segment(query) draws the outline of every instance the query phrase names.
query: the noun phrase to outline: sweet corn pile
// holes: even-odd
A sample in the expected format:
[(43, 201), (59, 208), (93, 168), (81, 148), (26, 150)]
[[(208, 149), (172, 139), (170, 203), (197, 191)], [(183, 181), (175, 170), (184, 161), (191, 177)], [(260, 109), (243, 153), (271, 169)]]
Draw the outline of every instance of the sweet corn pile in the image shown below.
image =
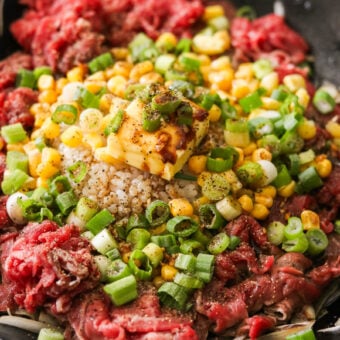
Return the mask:
[[(314, 98), (308, 92), (305, 78), (299, 74), (288, 74), (281, 81), (271, 62), (265, 59), (233, 66), (230, 57), (231, 45), (228, 23), (221, 6), (207, 6), (203, 17), (208, 27), (190, 39), (179, 39), (171, 33), (164, 33), (154, 42), (145, 36), (139, 34), (128, 48), (114, 48), (105, 54), (106, 65), (104, 59), (75, 67), (62, 77), (47, 73), (40, 76), (36, 83), (40, 99), (29, 108), (35, 119), (34, 132), (12, 140), (7, 138), (6, 131), (2, 130), (8, 153), (14, 153), (27, 160), (19, 172), (26, 176), (20, 184), (13, 187), (2, 185), (3, 192), (8, 195), (23, 194), (25, 199), (38, 190), (48, 192), (58, 176), (65, 176), (76, 196), (90, 199), (117, 218), (111, 222), (112, 236), (118, 240), (122, 261), (128, 263), (137, 241), (131, 234), (132, 230), (145, 228), (143, 223), (127, 227), (127, 223), (140, 214), (156, 199), (164, 203), (168, 210), (168, 218), (160, 223), (151, 223), (145, 244), (137, 249), (144, 249), (150, 240), (158, 246), (157, 250), (147, 248), (144, 254), (157, 253), (153, 274), (147, 277), (159, 288), (166, 282), (179, 283), (180, 265), (175, 263), (177, 253), (193, 256), (200, 250), (205, 254), (215, 255), (225, 250), (229, 244), (216, 247), (217, 240), (227, 223), (243, 214), (249, 215), (262, 222), (270, 241), (288, 251), (313, 252), (307, 242), (301, 246), (292, 245), (288, 226), (301, 223), (301, 236), (308, 238), (310, 231), (319, 230), (324, 238), (318, 214), (310, 210), (304, 210), (294, 221), (289, 214), (284, 216), (285, 222), (266, 221), (276, 200), (283, 202), (293, 195), (310, 193), (321, 187), (332, 171), (333, 166), (330, 156), (340, 145), (340, 125), (337, 120), (330, 120), (325, 126), (330, 136), (329, 143), (331, 151), (317, 152), (307, 146), (317, 137), (317, 125), (304, 114)], [(150, 132), (139, 128), (140, 120), (144, 113), (140, 103), (146, 90), (148, 99), (156, 85), (168, 94), (176, 93), (182, 102), (189, 101), (194, 113), (179, 124), (179, 116), (162, 116), (161, 127)], [(184, 147), (174, 147), (175, 160), (169, 160), (159, 152), (161, 132), (174, 140), (178, 133), (192, 133), (195, 143), (187, 142)], [(169, 219), (184, 218), (192, 231), (187, 235), (177, 231), (175, 243), (165, 245), (156, 237), (169, 235)], [(70, 222), (82, 225), (84, 235), (93, 241), (100, 233), (87, 229), (75, 211), (77, 200), (72, 203), (66, 213), (58, 213), (58, 223)], [(27, 222), (31, 217), (22, 213), (15, 200), (9, 212), (13, 220)], [(334, 89), (329, 85), (319, 89), (335, 100)], [(158, 176), (171, 162), (175, 173)], [(211, 215), (223, 221), (219, 226), (209, 226)], [(8, 181), (15, 170), (7, 165), (4, 182)], [(204, 119), (196, 119), (195, 110), (205, 113)], [(208, 281), (202, 273), (197, 288)], [(133, 140), (138, 136), (148, 147), (141, 146)], [(171, 129), (176, 124), (181, 127), (172, 134)], [(51, 218), (47, 212), (38, 218)]]

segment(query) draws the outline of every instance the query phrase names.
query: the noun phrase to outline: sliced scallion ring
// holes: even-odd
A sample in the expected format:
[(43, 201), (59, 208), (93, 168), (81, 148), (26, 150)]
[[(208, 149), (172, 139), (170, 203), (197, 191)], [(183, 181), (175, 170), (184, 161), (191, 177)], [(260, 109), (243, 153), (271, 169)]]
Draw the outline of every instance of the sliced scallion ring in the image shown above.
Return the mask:
[(78, 115), (78, 109), (73, 105), (67, 104), (63, 104), (58, 106), (57, 106), (54, 112), (53, 113), (51, 118), (53, 122), (58, 124), (60, 123), (64, 123), (70, 125), (75, 123)]

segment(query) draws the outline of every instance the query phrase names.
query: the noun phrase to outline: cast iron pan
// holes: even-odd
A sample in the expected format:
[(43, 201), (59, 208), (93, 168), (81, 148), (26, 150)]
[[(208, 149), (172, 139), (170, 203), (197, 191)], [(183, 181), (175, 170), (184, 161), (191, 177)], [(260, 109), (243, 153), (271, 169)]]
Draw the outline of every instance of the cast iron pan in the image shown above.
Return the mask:
[[(316, 85), (321, 84), (325, 79), (339, 86), (340, 86), (340, 0), (280, 0), (284, 6), (286, 19), (291, 26), (303, 35), (311, 47), (311, 54), (315, 56), (313, 77)], [(3, 9), (3, 17), (4, 23), (3, 30), (3, 34), (0, 38), (0, 59), (5, 57), (19, 48), (19, 47), (12, 37), (8, 29), (10, 23), (21, 15), (23, 7), (19, 5), (17, 0), (6, 0)], [(32, 340), (36, 339), (37, 335), (14, 327), (0, 324), (0, 340)], [(256, 11), (259, 16), (273, 11), (274, 0), (234, 0), (233, 3), (238, 7), (245, 5), (251, 5)], [(340, 317), (340, 306), (339, 299), (328, 306), (328, 313), (315, 323), (317, 329), (327, 327)], [(317, 339), (324, 340), (340, 339), (340, 331), (333, 333), (325, 333)], [(2, 1), (0, 0), (0, 8)]]

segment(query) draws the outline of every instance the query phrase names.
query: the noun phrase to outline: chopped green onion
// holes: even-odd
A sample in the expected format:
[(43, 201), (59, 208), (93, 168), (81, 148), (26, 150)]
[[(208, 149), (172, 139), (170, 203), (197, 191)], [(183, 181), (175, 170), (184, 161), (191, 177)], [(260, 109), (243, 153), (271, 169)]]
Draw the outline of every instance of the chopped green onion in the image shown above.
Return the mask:
[(118, 248), (114, 248), (105, 253), (105, 256), (112, 261), (117, 260), (115, 259), (120, 259), (121, 255)]
[(168, 307), (177, 309), (178, 310), (187, 310), (188, 290), (183, 287), (180, 286), (173, 282), (165, 282), (158, 290), (158, 295), (161, 302), (163, 304)]
[(174, 178), (183, 180), (192, 181), (197, 181), (197, 176), (195, 176), (181, 172), (177, 172), (174, 177)]
[(221, 101), (221, 100), (218, 94), (214, 93), (215, 94), (208, 93), (206, 94), (204, 94), (200, 103), (200, 104), (204, 109), (209, 110), (210, 110), (212, 106), (216, 103)]
[(235, 235), (232, 235), (228, 238), (230, 238), (230, 241), (228, 247), (229, 250), (235, 250), (237, 248), (241, 241), (240, 237), (239, 237)]
[(108, 284), (103, 287), (105, 293), (109, 295), (112, 301), (116, 306), (120, 306), (134, 300), (138, 297), (137, 284), (135, 277), (132, 275), (127, 276), (121, 279)]
[(64, 340), (64, 336), (62, 332), (56, 329), (52, 328), (41, 328), (39, 332), (39, 334), (37, 340)]
[(178, 43), (176, 47), (176, 54), (180, 54), (184, 52), (190, 52), (192, 43), (192, 40), (188, 38), (181, 38)]
[(303, 165), (312, 162), (315, 158), (315, 154), (314, 150), (310, 149), (309, 150), (299, 153), (299, 161), (300, 165)]
[(83, 87), (78, 87), (77, 91), (76, 91), (74, 99), (80, 102), (81, 105), (85, 108), (94, 108), (98, 109), (99, 107), (99, 98), (94, 94), (90, 92), (90, 91)]
[(191, 106), (188, 102), (181, 102), (179, 106), (176, 111), (177, 117), (177, 124), (180, 125), (192, 126), (193, 120), (193, 110)]
[(281, 153), (280, 141), (278, 137), (274, 134), (269, 134), (267, 135), (263, 135), (262, 138), (259, 139), (257, 143), (259, 147), (268, 149), (271, 153), (274, 159), (276, 157)]
[(176, 61), (176, 57), (174, 55), (170, 54), (165, 54), (158, 56), (158, 57), (155, 62), (155, 70), (160, 73), (163, 74), (165, 74), (167, 70), (169, 70), (175, 62)]
[(158, 94), (157, 94), (152, 98), (151, 107), (154, 110), (158, 111), (162, 114), (169, 114), (175, 112), (175, 111), (182, 101), (175, 95), (170, 91), (165, 91)]
[(89, 62), (88, 65), (90, 72), (93, 73), (104, 70), (114, 64), (114, 60), (111, 53), (110, 52), (106, 52), (96, 57)]
[(170, 208), (168, 204), (163, 201), (159, 200), (155, 200), (147, 206), (145, 213), (146, 218), (152, 227), (154, 227), (160, 225), (165, 222), (166, 222), (170, 215)]
[(300, 158), (298, 154), (290, 154), (289, 156), (288, 154), (289, 166), (289, 173), (293, 176), (294, 176), (298, 174), (300, 170)]
[(63, 104), (57, 106), (52, 115), (51, 118), (54, 123), (64, 123), (70, 125), (75, 123), (78, 115), (78, 110), (74, 105), (68, 104)]
[(298, 184), (298, 188), (299, 192), (305, 193), (322, 186), (323, 185), (323, 181), (322, 180), (318, 174), (314, 166), (310, 166), (298, 175), (299, 180)]
[(131, 54), (132, 60), (134, 62), (143, 61), (151, 58), (148, 58), (147, 54), (149, 49), (155, 48), (154, 43), (154, 41), (145, 34), (143, 33), (138, 33), (130, 43), (128, 46)]
[(215, 255), (219, 254), (223, 252), (228, 248), (230, 241), (230, 239), (228, 235), (224, 232), (220, 232), (213, 237), (207, 247), (208, 251), (212, 254)]
[(203, 281), (196, 277), (188, 274), (177, 272), (177, 273), (174, 278), (174, 283), (178, 284), (180, 286), (190, 289), (199, 289), (203, 287)]
[(334, 231), (338, 234), (340, 234), (340, 220), (336, 220), (334, 224)]
[(65, 215), (69, 214), (72, 209), (76, 206), (78, 200), (76, 196), (73, 191), (67, 191), (57, 195), (57, 196), (55, 201), (62, 214)]
[(117, 133), (119, 130), (123, 122), (124, 116), (124, 111), (119, 109), (111, 121), (105, 129), (104, 133), (105, 133), (106, 136), (108, 136), (112, 133)]
[(196, 267), (196, 259), (194, 255), (190, 254), (179, 253), (176, 259), (174, 264), (175, 268), (185, 271), (192, 272), (194, 272)]
[(288, 170), (285, 164), (280, 164), (278, 167), (278, 172), (277, 176), (273, 182), (273, 184), (276, 188), (280, 188), (288, 184), (292, 181), (292, 179)]
[(19, 169), (15, 169), (15, 170), (5, 174), (4, 178), (1, 184), (1, 187), (2, 191), (5, 195), (9, 195), (14, 193), (18, 191), (22, 188), (26, 181), (30, 178), (28, 174), (25, 172)]
[(160, 112), (153, 110), (150, 109), (150, 107), (145, 107), (142, 113), (142, 125), (144, 130), (148, 132), (153, 132), (158, 130), (161, 126), (161, 116)]
[(156, 268), (160, 263), (163, 259), (163, 249), (155, 243), (151, 242), (147, 244), (142, 250), (148, 257), (153, 268)]
[(193, 219), (187, 216), (176, 216), (167, 221), (166, 225), (166, 229), (171, 233), (179, 237), (187, 237), (197, 231), (199, 226), (197, 222)]
[(229, 101), (228, 100), (224, 100), (219, 104), (220, 103), (215, 103), (220, 107), (221, 111), (221, 118), (224, 123), (227, 119), (235, 119), (237, 116), (237, 112), (235, 107), (231, 105)]
[(247, 162), (238, 168), (236, 172), (238, 177), (243, 184), (246, 185), (254, 186), (255, 185), (260, 181), (263, 176), (263, 170), (260, 164), (256, 162)]
[(203, 224), (205, 228), (210, 229), (218, 229), (225, 225), (227, 223), (226, 222), (222, 215), (220, 214), (215, 205), (211, 204), (205, 204), (199, 207), (199, 214), (200, 220)]
[(40, 202), (36, 201), (30, 198), (24, 200), (22, 199), (18, 199), (18, 204), (20, 207), (22, 211), (24, 217), (29, 221), (41, 221), (41, 209), (45, 206)]
[(267, 118), (263, 117), (257, 117), (249, 120), (248, 121), (249, 130), (251, 134), (255, 139), (259, 139), (265, 135), (270, 134), (274, 131), (274, 126), (271, 120)]
[(241, 119), (239, 120), (231, 119), (227, 119), (225, 123), (224, 138), (227, 144), (232, 146), (241, 147), (246, 147), (250, 142), (250, 135), (247, 123), (246, 121)]
[(179, 58), (179, 62), (183, 67), (186, 71), (199, 71), (201, 62), (197, 59), (192, 58), (188, 57), (185, 55), (181, 55)]
[(81, 197), (78, 201), (75, 209), (75, 213), (78, 218), (85, 222), (89, 221), (98, 211), (98, 206), (97, 202), (89, 198), (85, 197)]
[(228, 221), (230, 221), (235, 218), (239, 216), (242, 212), (242, 208), (239, 202), (231, 195), (229, 195), (224, 198), (216, 203), (216, 207), (217, 209), (224, 218)]
[(8, 150), (6, 156), (6, 168), (10, 171), (17, 169), (21, 170), (26, 173), (28, 172), (28, 156), (23, 152), (18, 151), (14, 150)]
[(303, 232), (301, 235), (294, 239), (290, 239), (283, 242), (282, 245), (282, 249), (286, 251), (287, 252), (296, 252), (303, 253), (307, 250), (309, 245), (306, 235)]
[(238, 152), (232, 147), (228, 146), (230, 147), (217, 147), (211, 150), (211, 151), (207, 159), (207, 163), (206, 165), (208, 170), (211, 171), (218, 172), (222, 172), (231, 169), (234, 164), (236, 163), (239, 156)]
[(214, 29), (214, 30), (219, 31), (224, 30), (228, 30), (229, 28), (229, 21), (227, 17), (223, 16), (219, 16), (213, 18), (208, 21), (208, 25)]
[(67, 177), (62, 175), (55, 177), (49, 185), (49, 191), (52, 195), (56, 196), (61, 193), (67, 191), (71, 190), (71, 186)]
[(91, 218), (89, 219), (85, 225), (85, 227), (89, 230), (95, 235), (96, 235), (102, 230), (108, 226), (115, 221), (115, 218), (108, 209), (103, 209), (97, 213)]
[(320, 89), (319, 88), (314, 95), (313, 99), (313, 103), (320, 113), (324, 114), (328, 114), (332, 112), (334, 110), (336, 103), (334, 99), (327, 91)]
[(244, 5), (237, 10), (236, 15), (238, 17), (242, 17), (246, 18), (250, 20), (254, 20), (257, 16), (256, 12), (253, 7), (248, 5)]
[(72, 181), (76, 182), (74, 183), (79, 183), (85, 178), (87, 171), (87, 167), (85, 162), (81, 161), (77, 161), (72, 165), (67, 168), (67, 171)]
[[(107, 272), (108, 274), (108, 269), (112, 263), (112, 261), (107, 257), (103, 255), (95, 255), (93, 258), (99, 270), (100, 274), (100, 281), (102, 282), (106, 282), (108, 279)], [(84, 237), (83, 233), (82, 236)]]
[(318, 255), (324, 251), (327, 248), (328, 244), (328, 238), (324, 231), (322, 229), (314, 228), (316, 229), (311, 229), (306, 232), (306, 236), (309, 243), (308, 249), (308, 253), (311, 255)]
[(181, 93), (184, 97), (188, 98), (192, 98), (193, 97), (195, 93), (195, 89), (194, 85), (189, 82), (185, 80), (175, 80), (169, 85), (169, 89)]
[(296, 131), (292, 130), (288, 131), (286, 131), (280, 140), (281, 150), (282, 153), (285, 154), (297, 153), (300, 152), (303, 147), (304, 143), (303, 139), (298, 135)]
[(117, 260), (112, 261), (106, 271), (107, 279), (109, 282), (113, 282), (119, 280), (132, 274), (132, 272), (129, 266), (120, 259), (115, 259)]
[(151, 236), (149, 232), (145, 229), (141, 228), (133, 228), (129, 233), (126, 239), (126, 241), (132, 244), (134, 250), (135, 249), (141, 249), (145, 247), (149, 242)]
[(177, 245), (177, 242), (175, 236), (172, 234), (166, 234), (164, 235), (157, 235), (151, 236), (151, 242), (153, 242), (157, 244), (157, 245), (166, 249), (173, 247)]
[(150, 261), (147, 255), (142, 251), (138, 249), (135, 249), (131, 254), (129, 258), (128, 265), (137, 279), (142, 280), (149, 280), (151, 277), (153, 268), (152, 267), (150, 263)]
[(21, 123), (14, 123), (16, 124), (6, 125), (1, 127), (1, 135), (8, 144), (13, 144), (21, 142), (27, 138), (27, 134)]
[(290, 131), (295, 129), (297, 126), (299, 122), (298, 118), (297, 120), (297, 116), (294, 112), (289, 114), (288, 114), (283, 117), (283, 126), (286, 131)]
[(262, 106), (262, 101), (260, 96), (258, 92), (254, 92), (254, 93), (248, 95), (244, 97), (239, 100), (239, 103), (245, 113), (249, 113), (253, 110)]
[(100, 254), (104, 255), (109, 251), (112, 249), (117, 248), (117, 245), (118, 246), (116, 241), (108, 229), (106, 229), (106, 228), (102, 230), (96, 235), (90, 241), (92, 245)]
[(144, 214), (131, 214), (133, 215), (129, 216), (126, 227), (126, 231), (128, 232), (135, 228), (149, 228), (149, 223)]
[(308, 330), (303, 330), (296, 333), (291, 334), (287, 336), (286, 336), (285, 340), (316, 340), (316, 337), (312, 329), (306, 329)]
[(253, 70), (255, 74), (256, 78), (261, 79), (265, 77), (268, 74), (273, 71), (273, 67), (269, 59), (259, 59), (253, 63)]
[(214, 269), (214, 263), (215, 259), (214, 255), (201, 253), (197, 256), (196, 260), (195, 275), (200, 278), (203, 282), (207, 283), (211, 281), (213, 275)]
[(283, 233), (284, 231), (284, 237), (289, 240), (294, 239), (298, 237), (303, 234), (303, 227), (301, 219), (298, 217), (293, 216), (288, 219), (288, 223), (287, 224), (284, 228)]
[(16, 79), (16, 87), (25, 87), (33, 89), (35, 87), (36, 79), (34, 75), (33, 71), (25, 69), (20, 69), (17, 74)]
[(191, 240), (186, 240), (180, 243), (180, 252), (185, 254), (189, 254), (196, 253), (204, 249), (203, 244), (196, 240), (193, 240), (189, 239)]
[(34, 76), (36, 81), (43, 75), (52, 75), (53, 72), (51, 68), (47, 66), (43, 66), (39, 67), (36, 67), (33, 71)]
[(223, 174), (215, 173), (210, 173), (204, 180), (203, 184), (202, 185), (202, 192), (204, 196), (213, 201), (221, 200), (222, 199), (230, 193), (231, 188), (230, 184), (227, 179)]
[(274, 221), (270, 223), (267, 228), (267, 237), (270, 243), (271, 243), (277, 246), (281, 244), (283, 242), (284, 238), (284, 233), (285, 225), (282, 223), (278, 221)]

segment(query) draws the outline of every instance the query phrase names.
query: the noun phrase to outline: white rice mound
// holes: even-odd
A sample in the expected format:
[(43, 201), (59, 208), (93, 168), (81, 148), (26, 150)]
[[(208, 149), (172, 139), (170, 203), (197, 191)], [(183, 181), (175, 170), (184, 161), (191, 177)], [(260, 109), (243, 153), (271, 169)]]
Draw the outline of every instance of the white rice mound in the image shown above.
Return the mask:
[(149, 203), (156, 199), (160, 199), (167, 202), (172, 199), (178, 197), (184, 197), (192, 201), (199, 196), (199, 188), (196, 182), (192, 182), (183, 180), (177, 180), (167, 181), (159, 177), (127, 165), (116, 166), (94, 159), (92, 149), (84, 147), (70, 148), (61, 143), (58, 147), (59, 151), (62, 155), (62, 173), (67, 174), (67, 168), (78, 161), (84, 162), (87, 166), (87, 172), (85, 178), (79, 183), (75, 183), (70, 179), (71, 184), (78, 197), (87, 197), (97, 202), (101, 208), (106, 208), (118, 218), (122, 218), (134, 213), (141, 213)]

